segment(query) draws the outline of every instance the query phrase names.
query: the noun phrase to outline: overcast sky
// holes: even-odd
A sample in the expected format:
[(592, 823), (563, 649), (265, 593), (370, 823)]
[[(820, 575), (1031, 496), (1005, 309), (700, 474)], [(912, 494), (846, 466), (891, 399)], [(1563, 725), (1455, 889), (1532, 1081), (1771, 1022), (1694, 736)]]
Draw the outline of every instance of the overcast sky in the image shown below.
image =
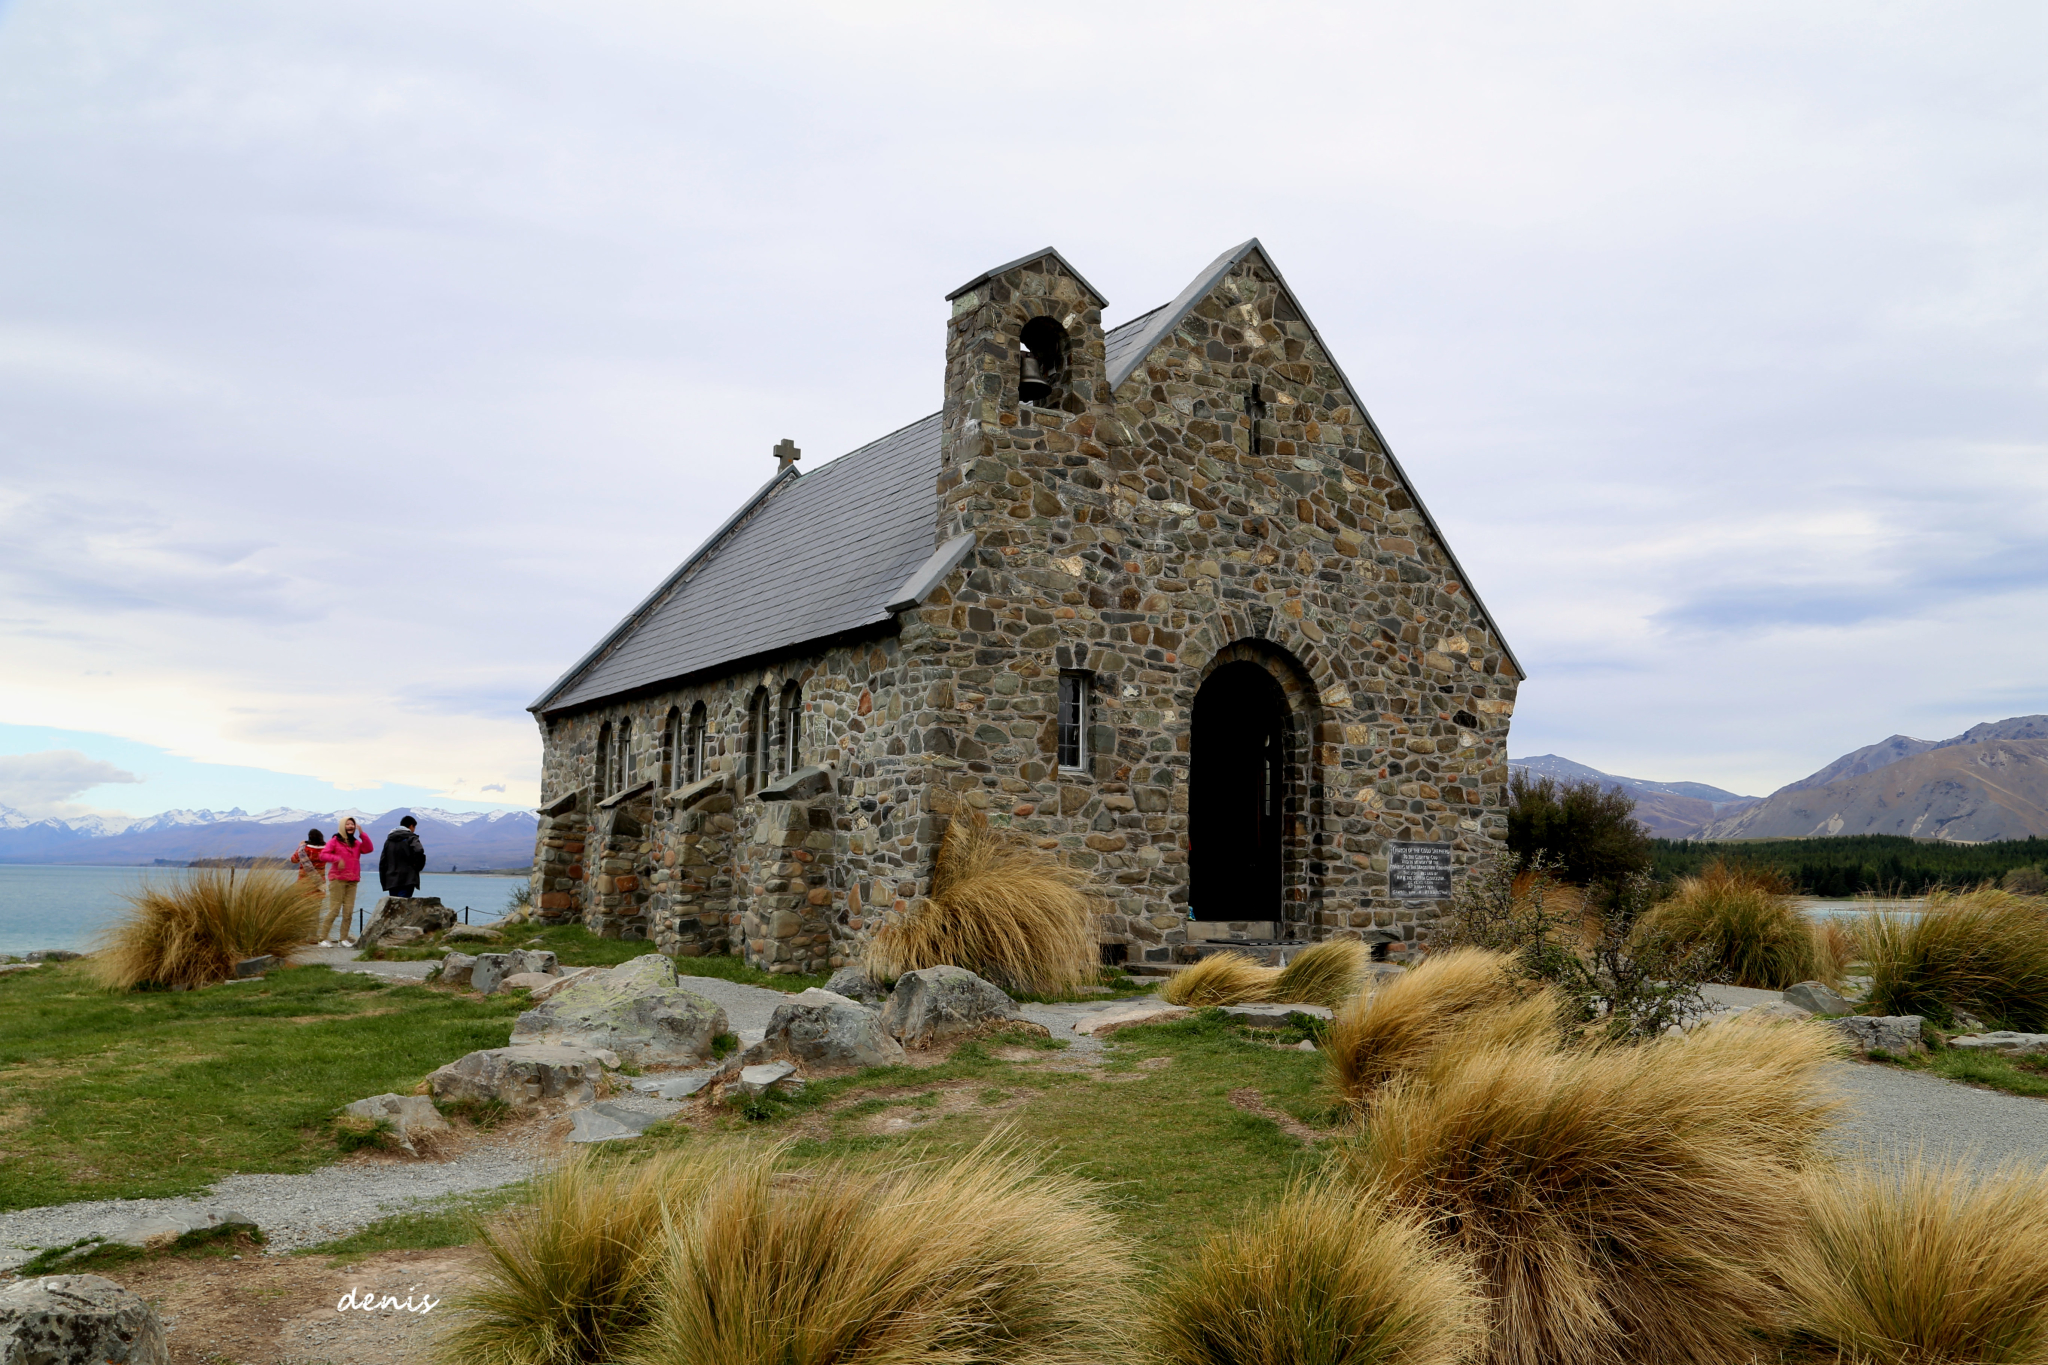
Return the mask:
[(1529, 671), (1510, 740), (1516, 756), (1553, 751), (1615, 773), (1765, 792), (1894, 731), (1929, 737), (2048, 707), (2048, 9), (2038, 4), (727, 5), (16, 0), (0, 7), (0, 746), (0, 802), (39, 812), (368, 802), (376, 791), (457, 806), (533, 800), (540, 745), (524, 707), (770, 473), (775, 440), (795, 438), (809, 467), (939, 406), (946, 292), (982, 269), (1051, 242), (1112, 299), (1112, 324), (1168, 300), (1222, 248), (1260, 236), (1356, 382)]

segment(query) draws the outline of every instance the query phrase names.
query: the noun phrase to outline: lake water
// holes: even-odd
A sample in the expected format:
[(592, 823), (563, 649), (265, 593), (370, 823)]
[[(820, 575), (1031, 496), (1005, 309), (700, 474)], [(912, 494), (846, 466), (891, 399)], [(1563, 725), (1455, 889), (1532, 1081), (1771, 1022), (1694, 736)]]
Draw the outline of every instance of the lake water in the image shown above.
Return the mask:
[[(178, 869), (131, 867), (14, 865), (0, 864), (0, 953), (16, 955), (39, 949), (86, 950), (94, 936), (125, 909), (122, 897), (147, 881), (183, 875)], [(523, 878), (429, 873), (423, 875), (420, 895), (437, 896), (460, 915), (465, 906), (471, 907), (470, 922), (485, 923), (500, 917)], [(365, 877), (357, 901), (365, 916), (381, 893), (373, 873)]]

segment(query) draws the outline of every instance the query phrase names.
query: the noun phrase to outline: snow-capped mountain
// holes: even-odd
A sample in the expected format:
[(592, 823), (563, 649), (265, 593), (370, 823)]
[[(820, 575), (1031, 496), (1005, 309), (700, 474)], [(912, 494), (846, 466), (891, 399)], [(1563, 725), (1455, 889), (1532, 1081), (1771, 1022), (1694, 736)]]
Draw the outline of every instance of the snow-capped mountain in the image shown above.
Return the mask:
[(402, 807), (380, 812), (353, 809), (325, 812), (280, 807), (252, 814), (242, 810), (174, 810), (140, 818), (96, 816), (34, 819), (0, 805), (0, 863), (144, 864), (189, 861), (197, 858), (286, 855), (314, 827), (331, 836), (345, 818), (353, 817), (378, 842), (408, 812), (416, 817), (432, 870), (522, 867), (531, 863), (537, 820), (531, 811), (448, 811), (426, 807)]

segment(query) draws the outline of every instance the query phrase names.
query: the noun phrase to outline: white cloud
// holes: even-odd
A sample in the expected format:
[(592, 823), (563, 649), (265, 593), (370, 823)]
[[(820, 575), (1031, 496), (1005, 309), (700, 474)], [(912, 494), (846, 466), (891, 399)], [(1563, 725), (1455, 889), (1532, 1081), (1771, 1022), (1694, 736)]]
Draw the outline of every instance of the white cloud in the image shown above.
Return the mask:
[(140, 784), (144, 779), (109, 762), (94, 759), (76, 750), (48, 750), (33, 753), (0, 755), (0, 804), (34, 818), (88, 813), (88, 808), (72, 803), (71, 798), (102, 784)]

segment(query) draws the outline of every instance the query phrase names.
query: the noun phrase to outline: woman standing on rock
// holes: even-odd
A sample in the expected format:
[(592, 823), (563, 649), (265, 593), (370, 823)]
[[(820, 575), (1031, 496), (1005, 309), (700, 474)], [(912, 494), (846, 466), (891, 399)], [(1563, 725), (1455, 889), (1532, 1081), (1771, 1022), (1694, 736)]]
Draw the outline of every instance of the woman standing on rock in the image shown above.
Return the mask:
[(354, 941), (346, 936), (355, 910), (355, 902), (360, 880), (360, 864), (362, 856), (375, 850), (367, 833), (360, 833), (354, 817), (344, 819), (340, 830), (322, 849), (319, 858), (328, 865), (321, 947), (343, 946), (354, 947)]

